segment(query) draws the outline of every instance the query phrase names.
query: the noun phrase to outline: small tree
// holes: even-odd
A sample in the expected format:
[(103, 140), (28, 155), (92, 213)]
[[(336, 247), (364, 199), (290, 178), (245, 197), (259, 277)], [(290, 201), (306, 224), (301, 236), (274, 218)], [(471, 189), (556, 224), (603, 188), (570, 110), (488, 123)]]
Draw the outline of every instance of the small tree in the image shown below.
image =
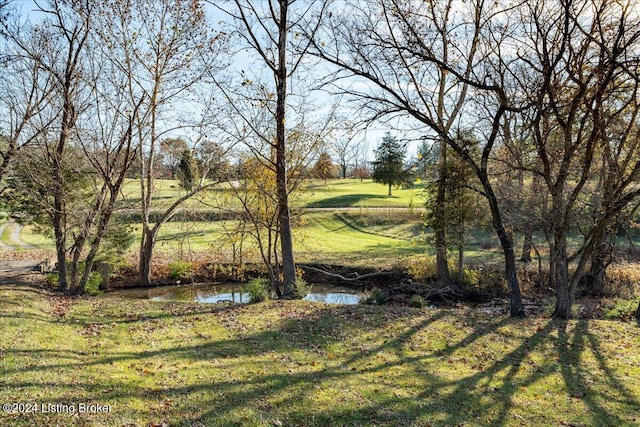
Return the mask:
[(186, 148), (182, 153), (176, 174), (182, 188), (188, 191), (192, 191), (197, 184), (200, 178), (196, 161), (191, 150)]
[(392, 186), (405, 184), (408, 180), (410, 175), (409, 171), (404, 168), (404, 159), (406, 152), (406, 148), (401, 145), (388, 131), (375, 153), (376, 157), (373, 163), (373, 170), (372, 177), (374, 182), (388, 185), (388, 195), (392, 196)]
[(171, 172), (171, 178), (177, 178), (180, 163), (184, 152), (189, 149), (187, 142), (181, 138), (167, 138), (162, 140), (160, 144), (161, 152), (164, 156), (165, 161)]
[[(458, 272), (458, 281), (462, 283), (464, 275), (464, 250), (470, 230), (478, 226), (483, 218), (487, 218), (487, 213), (483, 206), (480, 194), (473, 188), (477, 185), (472, 169), (458, 156), (454, 153), (450, 153), (444, 173), (436, 180), (429, 181), (425, 188), (427, 197), (425, 205), (427, 212), (425, 216), (426, 224), (434, 229), (440, 226), (445, 232), (445, 244), (455, 248), (458, 252), (457, 268)], [(440, 185), (445, 187), (445, 198), (442, 206), (438, 207), (437, 193)], [(436, 215), (437, 209), (442, 209), (439, 215)]]
[(323, 151), (319, 156), (311, 172), (311, 176), (314, 178), (323, 179), (326, 185), (327, 179), (336, 177), (335, 171), (336, 169), (329, 154)]

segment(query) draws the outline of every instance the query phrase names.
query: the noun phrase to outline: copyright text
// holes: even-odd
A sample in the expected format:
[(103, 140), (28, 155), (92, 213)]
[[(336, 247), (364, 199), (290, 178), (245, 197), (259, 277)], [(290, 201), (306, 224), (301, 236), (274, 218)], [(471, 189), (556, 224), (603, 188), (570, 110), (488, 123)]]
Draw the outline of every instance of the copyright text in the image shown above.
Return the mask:
[(20, 402), (18, 403), (6, 403), (2, 404), (2, 412), (7, 413), (19, 413), (23, 414), (34, 413), (48, 413), (71, 414), (69, 415), (88, 413), (111, 413), (111, 406), (92, 403), (75, 403), (71, 404), (55, 403), (36, 403)]

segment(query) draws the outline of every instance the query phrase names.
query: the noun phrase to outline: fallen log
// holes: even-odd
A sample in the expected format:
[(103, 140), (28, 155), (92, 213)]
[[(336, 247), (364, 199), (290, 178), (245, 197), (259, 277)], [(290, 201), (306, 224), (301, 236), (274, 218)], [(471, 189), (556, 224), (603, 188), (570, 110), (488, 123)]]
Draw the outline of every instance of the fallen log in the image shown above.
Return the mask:
[(320, 273), (326, 275), (330, 277), (337, 278), (341, 280), (349, 282), (353, 282), (366, 279), (373, 277), (380, 276), (388, 276), (392, 275), (397, 274), (397, 272), (391, 271), (383, 271), (371, 273), (364, 274), (360, 274), (353, 271), (354, 277), (346, 277), (340, 274), (331, 272), (313, 267), (309, 266), (301, 266), (301, 268), (309, 270)]

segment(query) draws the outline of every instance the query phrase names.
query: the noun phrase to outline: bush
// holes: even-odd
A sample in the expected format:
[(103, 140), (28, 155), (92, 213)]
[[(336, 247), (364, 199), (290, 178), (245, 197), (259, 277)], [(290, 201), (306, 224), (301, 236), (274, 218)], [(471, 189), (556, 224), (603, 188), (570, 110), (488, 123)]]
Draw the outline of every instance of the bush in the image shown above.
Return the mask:
[(429, 255), (425, 255), (420, 257), (415, 257), (408, 260), (404, 266), (404, 270), (411, 276), (415, 279), (420, 280), (424, 280), (434, 278), (436, 277), (436, 257)]
[(86, 294), (95, 296), (99, 295), (103, 292), (99, 289), (103, 279), (101, 274), (97, 272), (90, 272), (87, 282), (85, 286), (84, 291)]
[(364, 304), (373, 305), (382, 305), (386, 303), (387, 299), (387, 294), (379, 288), (373, 288), (369, 294), (363, 301)]
[(638, 300), (626, 300), (617, 298), (613, 300), (613, 303), (610, 308), (605, 309), (604, 318), (610, 320), (630, 320), (636, 317), (636, 310), (638, 307)]
[(168, 264), (169, 272), (169, 277), (174, 280), (179, 280), (187, 278), (191, 275), (193, 269), (191, 263), (184, 261), (176, 261)]
[(253, 303), (262, 302), (268, 300), (270, 295), (270, 288), (268, 280), (263, 278), (254, 278), (247, 283), (246, 288), (249, 295), (250, 302)]
[(49, 287), (53, 288), (57, 288), (59, 285), (59, 278), (57, 273), (51, 273), (53, 274), (48, 274), (46, 277), (46, 282)]
[(424, 299), (419, 295), (415, 294), (414, 296), (413, 294), (409, 300), (409, 306), (412, 307), (417, 308), (421, 308), (425, 307), (426, 303)]
[[(479, 288), (482, 279), (480, 271), (473, 269), (469, 269), (465, 268), (462, 275), (462, 279), (461, 284), (466, 288), (470, 288), (475, 289)], [(457, 270), (452, 272), (452, 277), (460, 277)]]
[(310, 290), (310, 286), (306, 282), (304, 279), (298, 278), (291, 284), (292, 297), (295, 299), (302, 299), (307, 296)]

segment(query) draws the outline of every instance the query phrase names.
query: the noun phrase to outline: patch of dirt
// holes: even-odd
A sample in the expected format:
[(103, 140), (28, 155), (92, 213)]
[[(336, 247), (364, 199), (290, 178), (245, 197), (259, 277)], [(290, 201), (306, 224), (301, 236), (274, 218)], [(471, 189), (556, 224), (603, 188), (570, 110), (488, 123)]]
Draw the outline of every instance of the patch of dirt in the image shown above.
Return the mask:
[(66, 295), (50, 288), (46, 280), (46, 276), (38, 272), (30, 271), (2, 271), (0, 274), (0, 286), (20, 288), (30, 288), (39, 293), (44, 294), (49, 301), (49, 312), (56, 318), (60, 319), (65, 317), (70, 308), (82, 297)]
[(7, 285), (24, 286), (42, 288), (46, 288), (46, 277), (38, 272), (30, 271), (4, 271), (0, 273), (0, 285)]

